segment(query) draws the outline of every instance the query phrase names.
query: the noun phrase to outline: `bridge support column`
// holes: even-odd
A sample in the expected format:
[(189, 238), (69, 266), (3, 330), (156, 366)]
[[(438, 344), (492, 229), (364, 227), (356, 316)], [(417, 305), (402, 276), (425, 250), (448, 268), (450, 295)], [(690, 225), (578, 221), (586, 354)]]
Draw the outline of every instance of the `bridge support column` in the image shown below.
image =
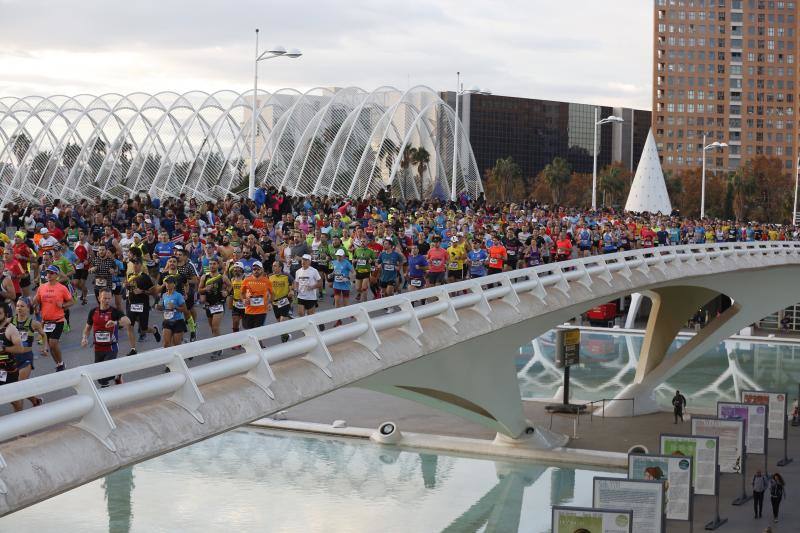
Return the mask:
[(456, 415), (494, 430), (499, 434), (496, 442), (503, 444), (532, 446), (539, 448), (551, 448), (565, 445), (569, 437), (532, 425), (524, 415), (514, 359), (515, 353), (496, 353), (498, 349), (487, 337), (479, 337), (466, 343), (457, 344), (422, 358), (395, 366), (355, 383), (356, 386), (411, 400)]
[[(634, 398), (636, 415), (661, 411), (655, 399), (655, 389), (667, 379), (686, 366), (707, 350), (739, 330), (741, 321), (740, 306), (734, 305), (712, 320), (689, 341), (667, 359), (667, 352), (681, 329), (695, 311), (718, 295), (716, 291), (697, 287), (680, 286), (655, 289), (644, 294), (651, 299), (652, 305), (633, 383), (624, 389), (617, 398)], [(629, 403), (622, 401), (606, 405), (605, 416), (629, 416), (631, 411)]]

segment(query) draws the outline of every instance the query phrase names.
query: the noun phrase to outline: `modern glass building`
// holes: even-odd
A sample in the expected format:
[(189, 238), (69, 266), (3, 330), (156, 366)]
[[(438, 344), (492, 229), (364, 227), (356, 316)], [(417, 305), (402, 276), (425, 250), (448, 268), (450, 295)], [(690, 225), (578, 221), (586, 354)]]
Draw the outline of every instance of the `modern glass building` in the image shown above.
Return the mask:
[[(620, 116), (625, 119), (625, 123), (601, 126), (598, 137), (598, 169), (617, 160), (634, 172), (644, 146), (651, 123), (651, 111), (643, 110), (493, 95), (467, 93), (461, 96), (459, 113), (470, 140), (478, 167), (482, 175), (499, 159), (511, 156), (519, 165), (525, 178), (533, 178), (557, 156), (566, 158), (574, 172), (592, 173), (594, 136), (595, 108), (599, 109), (599, 116), (603, 118), (611, 115)], [(442, 98), (455, 108), (455, 92), (442, 92)]]

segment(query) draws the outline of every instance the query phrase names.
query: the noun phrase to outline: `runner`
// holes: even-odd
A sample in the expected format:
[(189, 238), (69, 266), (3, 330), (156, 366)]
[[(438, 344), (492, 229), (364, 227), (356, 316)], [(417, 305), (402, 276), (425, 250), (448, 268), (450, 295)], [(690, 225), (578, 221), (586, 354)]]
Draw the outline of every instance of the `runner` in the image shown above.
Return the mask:
[[(241, 288), (244, 278), (244, 270), (243, 266), (239, 261), (232, 265), (230, 270), (231, 292), (229, 295), (229, 307), (231, 308), (232, 328), (232, 332), (239, 332), (242, 319), (244, 315), (245, 305), (241, 292)], [(272, 266), (278, 265), (279, 270), (281, 267), (280, 263), (276, 261)]]
[[(227, 276), (219, 271), (219, 261), (215, 258), (209, 261), (209, 272), (203, 275), (200, 280), (199, 293), (204, 301), (205, 311), (211, 330), (212, 336), (216, 337), (221, 334), (220, 328), (225, 312), (225, 302), (231, 288), (231, 283)], [(211, 360), (216, 360), (222, 356), (222, 351), (220, 350), (212, 354)]]
[(126, 308), (126, 315), (131, 323), (127, 328), (127, 335), (131, 349), (127, 355), (133, 355), (137, 353), (137, 337), (134, 332), (133, 326), (138, 322), (138, 341), (144, 341), (146, 333), (153, 333), (156, 342), (161, 342), (161, 334), (156, 326), (149, 327), (150, 295), (155, 292), (154, 282), (144, 270), (141, 259), (135, 258), (131, 260), (133, 272), (127, 276), (126, 286), (128, 293)]
[(441, 248), (441, 237), (435, 235), (432, 239), (432, 245), (427, 254), (427, 261), (429, 265), (428, 270), (428, 281), (431, 286), (436, 286), (445, 283), (445, 274), (446, 264), (449, 257), (447, 251)]
[[(18, 381), (22, 381), (29, 378), (33, 369), (33, 361), (34, 357), (33, 350), (34, 334), (38, 333), (42, 339), (46, 337), (41, 323), (32, 317), (32, 303), (28, 297), (22, 297), (16, 301), (16, 315), (11, 322), (17, 329), (19, 333), (21, 343), (25, 350), (14, 355), (18, 372)], [(42, 404), (43, 400), (39, 397), (29, 397), (28, 399), (34, 407)], [(42, 356), (49, 356), (49, 349), (46, 343), (42, 348)]]
[(450, 241), (450, 245), (447, 250), (448, 254), (448, 282), (455, 282), (463, 280), (464, 276), (464, 262), (466, 258), (466, 250), (462, 243), (459, 242), (458, 236), (453, 236)]
[(392, 248), (392, 242), (389, 240), (385, 240), (383, 245), (385, 250), (379, 255), (377, 263), (380, 269), (380, 284), (381, 290), (384, 296), (392, 296), (398, 288), (400, 284), (399, 276), (400, 266), (404, 263), (405, 259), (403, 255), (395, 249)]
[[(294, 279), (294, 288), (297, 294), (298, 304), (298, 316), (313, 315), (318, 305), (318, 290), (322, 285), (321, 277), (318, 271), (311, 266), (311, 257), (308, 253), (302, 256), (302, 264), (301, 268), (297, 270)], [(324, 325), (321, 325), (321, 329), (324, 329)]]
[(241, 294), (245, 304), (243, 324), (244, 329), (252, 329), (260, 327), (265, 324), (268, 310), (272, 302), (273, 288), (269, 278), (264, 273), (263, 266), (260, 261), (255, 261), (252, 266), (253, 273), (244, 279), (241, 288)]
[(428, 268), (429, 267), (427, 258), (421, 253), (418, 245), (414, 243), (411, 247), (411, 253), (407, 260), (408, 264), (409, 288), (410, 291), (415, 291), (424, 288), (425, 284), (425, 275)]
[[(89, 343), (88, 335), (93, 332), (95, 363), (116, 359), (118, 352), (118, 333), (120, 325), (127, 328), (131, 326), (131, 321), (123, 312), (111, 305), (113, 298), (112, 291), (108, 288), (104, 288), (99, 293), (99, 306), (92, 309), (88, 315), (83, 331), (81, 346), (86, 348)], [(101, 388), (107, 388), (110, 384), (112, 377), (103, 377), (98, 380)], [(118, 375), (114, 378), (117, 384), (122, 384), (122, 376)]]
[[(333, 263), (333, 273), (334, 306), (337, 308), (349, 305), (349, 299), (351, 288), (351, 283), (350, 276), (354, 269), (352, 264), (346, 257), (346, 253), (342, 248), (335, 252), (336, 259)], [(341, 320), (337, 320), (335, 327), (341, 325)]]
[(194, 306), (196, 299), (196, 292), (199, 281), (198, 271), (194, 263), (189, 260), (189, 254), (182, 246), (178, 245), (174, 250), (177, 261), (177, 269), (185, 281), (185, 292), (182, 291), (186, 300), (186, 306), (189, 312), (186, 318), (187, 327), (190, 334), (190, 342), (195, 341), (197, 337), (196, 318), (196, 313)]
[(186, 331), (185, 313), (187, 313), (184, 296), (180, 292), (176, 291), (176, 277), (171, 275), (167, 275), (164, 280), (165, 289), (156, 308), (163, 311), (162, 333), (163, 347), (168, 347), (180, 345), (183, 341), (183, 335)]
[[(20, 335), (18, 329), (11, 323), (10, 310), (5, 306), (0, 306), (0, 386), (17, 382), (19, 378), (19, 371), (17, 367), (17, 354), (25, 353), (26, 349), (22, 344)], [(12, 404), (14, 411), (21, 411), (23, 407), (23, 401), (13, 401)]]
[[(292, 289), (292, 281), (290, 277), (282, 271), (282, 266), (280, 262), (276, 261), (272, 265), (272, 273), (269, 277), (273, 291), (273, 311), (278, 322), (282, 322), (292, 318), (291, 313), (292, 307), (291, 302), (294, 297), (294, 292)], [(291, 338), (290, 334), (282, 334), (281, 337), (282, 342), (286, 342)]]
[(472, 248), (468, 253), (469, 272), (470, 278), (478, 278), (486, 276), (487, 274), (486, 264), (488, 260), (488, 255), (487, 251), (481, 248), (481, 242), (475, 238), (472, 243)]
[(363, 240), (357, 239), (354, 241), (355, 249), (353, 255), (355, 263), (355, 286), (357, 293), (355, 299), (356, 302), (367, 301), (368, 297), (367, 293), (370, 283), (370, 273), (376, 259), (375, 252), (366, 246)]
[(56, 364), (56, 372), (65, 370), (59, 343), (60, 338), (64, 330), (65, 320), (65, 310), (74, 304), (72, 296), (67, 288), (59, 282), (60, 269), (53, 265), (49, 265), (46, 270), (47, 282), (39, 287), (34, 298), (34, 307), (39, 310), (43, 323), (43, 330), (47, 339), (49, 350)]

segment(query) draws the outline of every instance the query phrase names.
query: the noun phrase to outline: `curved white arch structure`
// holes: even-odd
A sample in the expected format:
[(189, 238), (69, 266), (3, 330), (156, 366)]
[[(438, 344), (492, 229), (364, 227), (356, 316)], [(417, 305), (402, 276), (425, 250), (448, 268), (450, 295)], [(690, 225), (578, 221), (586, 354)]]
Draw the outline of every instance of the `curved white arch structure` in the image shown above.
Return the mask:
[(256, 95), (259, 112), (255, 129), (251, 114), (253, 93), (232, 91), (147, 94), (143, 93), (13, 98), (0, 97), (0, 207), (14, 200), (105, 198), (123, 199), (143, 190), (162, 198), (184, 193), (202, 199), (215, 199), (245, 191), (251, 159), (250, 147), (254, 129), (256, 135), (256, 181), (280, 187), (295, 195), (371, 196), (388, 187), (394, 195), (406, 199), (440, 196), (447, 199), (454, 178), (458, 189), (476, 197), (482, 190), (480, 173), (464, 130), (460, 127), (459, 152), (454, 153), (455, 113), (430, 87), (417, 86), (404, 91), (385, 86), (369, 92), (356, 87), (338, 88), (317, 87), (302, 93), (290, 88)]

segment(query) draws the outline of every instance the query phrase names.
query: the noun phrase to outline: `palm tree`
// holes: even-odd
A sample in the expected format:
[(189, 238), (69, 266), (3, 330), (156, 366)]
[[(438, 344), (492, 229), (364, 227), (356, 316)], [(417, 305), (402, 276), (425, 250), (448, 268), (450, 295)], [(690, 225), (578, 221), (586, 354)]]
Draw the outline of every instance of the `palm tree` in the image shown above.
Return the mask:
[(12, 151), (17, 159), (18, 165), (22, 164), (22, 160), (23, 160), (30, 147), (32, 142), (30, 137), (27, 132), (23, 132), (14, 136), (10, 140), (12, 147)]
[(520, 201), (525, 195), (524, 184), (521, 178), (521, 170), (518, 164), (511, 157), (498, 159), (495, 166), (487, 171), (486, 195), (492, 201), (501, 202)]
[(603, 207), (607, 206), (606, 200), (613, 205), (614, 198), (617, 193), (621, 193), (624, 189), (625, 185), (622, 176), (622, 169), (618, 166), (614, 165), (610, 165), (605, 167), (599, 176), (599, 185), (603, 193)]
[(430, 160), (430, 154), (424, 147), (420, 146), (416, 150), (413, 157), (413, 163), (417, 166), (418, 176), (418, 190), (421, 195), (423, 194), (424, 178), (423, 180), (424, 174), (428, 167)]
[(756, 189), (756, 184), (754, 179), (747, 171), (747, 166), (737, 168), (737, 171), (730, 176), (729, 186), (732, 192), (733, 198), (733, 209), (734, 215), (737, 221), (741, 221), (744, 217), (747, 206), (748, 200)]
[[(405, 145), (400, 162), (402, 185), (405, 189), (407, 185), (411, 166), (416, 156), (417, 149), (409, 145)], [(422, 193), (418, 188), (417, 192), (420, 197)]]
[(571, 178), (571, 170), (569, 164), (564, 158), (555, 157), (552, 162), (545, 166), (541, 174), (551, 192), (552, 198), (555, 205), (559, 204), (565, 187)]

